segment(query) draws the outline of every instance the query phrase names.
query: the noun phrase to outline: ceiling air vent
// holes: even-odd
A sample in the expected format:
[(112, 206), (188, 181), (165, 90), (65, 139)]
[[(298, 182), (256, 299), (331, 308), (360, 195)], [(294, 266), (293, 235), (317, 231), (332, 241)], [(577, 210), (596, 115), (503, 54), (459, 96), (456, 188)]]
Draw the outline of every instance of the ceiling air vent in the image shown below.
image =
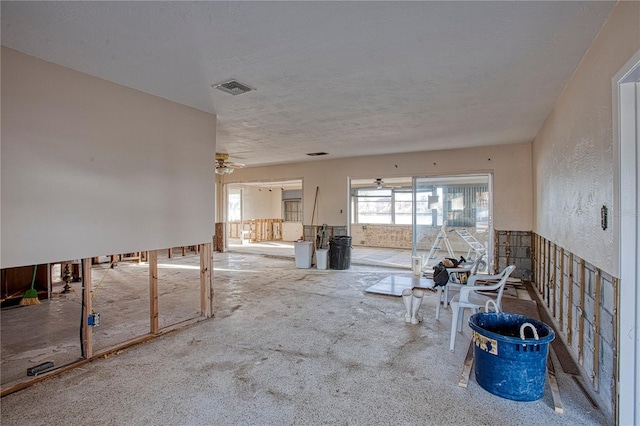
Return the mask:
[(226, 82), (214, 85), (211, 86), (214, 88), (230, 94), (234, 96), (240, 95), (248, 92), (257, 90), (235, 80), (231, 80)]
[(317, 152), (313, 153), (308, 153), (305, 155), (312, 156), (319, 156), (328, 155), (328, 153), (324, 152)]

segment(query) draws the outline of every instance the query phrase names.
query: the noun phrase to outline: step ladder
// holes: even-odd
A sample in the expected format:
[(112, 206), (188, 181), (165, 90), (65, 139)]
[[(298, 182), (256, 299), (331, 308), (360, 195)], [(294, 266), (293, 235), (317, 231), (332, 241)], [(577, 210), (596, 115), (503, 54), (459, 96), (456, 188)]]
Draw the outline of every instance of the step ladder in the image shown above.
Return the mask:
[(443, 244), (446, 249), (449, 257), (455, 257), (453, 250), (449, 242), (447, 234), (446, 227), (447, 222), (445, 221), (442, 226), (439, 232), (423, 265), (422, 264), (422, 268), (431, 267), (437, 262), (433, 262), (434, 260), (439, 261), (438, 253), (443, 249)]
[(469, 246), (469, 250), (466, 257), (467, 260), (471, 258), (471, 252), (475, 253), (475, 256), (472, 258), (477, 258), (482, 255), (486, 254), (486, 248), (471, 234), (465, 229), (453, 229), (464, 242)]

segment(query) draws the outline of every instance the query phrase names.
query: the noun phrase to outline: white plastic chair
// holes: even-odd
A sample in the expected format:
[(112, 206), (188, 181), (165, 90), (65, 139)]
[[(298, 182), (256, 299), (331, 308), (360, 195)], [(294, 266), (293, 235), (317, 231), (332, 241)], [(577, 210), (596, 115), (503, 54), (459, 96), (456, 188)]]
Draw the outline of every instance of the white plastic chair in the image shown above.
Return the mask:
[[(460, 288), (466, 284), (460, 283), (457, 279), (457, 273), (469, 273), (468, 281), (471, 276), (476, 274), (482, 259), (484, 256), (484, 252), (472, 261), (462, 264), (462, 267), (450, 268), (446, 268), (449, 275), (449, 282), (444, 286), (440, 286), (436, 288), (437, 294), (436, 301), (437, 299), (435, 320), (439, 320), (440, 302), (442, 302), (445, 308), (446, 308), (452, 296), (450, 297), (450, 291), (459, 291)], [(444, 298), (442, 297), (444, 292)]]
[[(470, 277), (467, 285), (460, 288), (460, 292), (452, 298), (450, 303), (452, 310), (452, 319), (450, 341), (450, 351), (454, 352), (456, 332), (462, 332), (462, 326), (464, 315), (464, 310), (469, 307), (473, 313), (477, 313), (479, 309), (486, 306), (488, 300), (494, 300), (499, 310), (502, 310), (501, 301), (505, 285), (508, 278), (515, 268), (514, 264), (505, 268), (502, 272), (496, 275), (474, 275)], [(489, 280), (500, 280), (496, 283), (487, 285), (475, 285), (478, 280), (482, 281)], [(497, 295), (493, 297), (484, 293), (488, 291), (497, 291)]]

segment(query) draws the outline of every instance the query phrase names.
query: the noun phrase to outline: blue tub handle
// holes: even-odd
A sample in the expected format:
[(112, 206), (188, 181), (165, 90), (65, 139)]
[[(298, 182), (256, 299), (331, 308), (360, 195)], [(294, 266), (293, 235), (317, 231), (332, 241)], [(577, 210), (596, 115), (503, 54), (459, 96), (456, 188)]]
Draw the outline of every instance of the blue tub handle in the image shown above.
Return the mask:
[(526, 328), (530, 328), (532, 329), (535, 340), (539, 340), (539, 336), (537, 331), (535, 327), (530, 323), (526, 322), (521, 325), (520, 332), (520, 336), (522, 340), (526, 340), (524, 332)]

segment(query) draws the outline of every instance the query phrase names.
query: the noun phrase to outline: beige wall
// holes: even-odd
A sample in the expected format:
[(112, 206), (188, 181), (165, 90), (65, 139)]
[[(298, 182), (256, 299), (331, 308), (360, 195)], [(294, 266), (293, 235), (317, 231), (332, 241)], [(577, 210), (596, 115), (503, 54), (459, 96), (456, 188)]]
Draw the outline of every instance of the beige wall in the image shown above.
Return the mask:
[(533, 153), (535, 201), (534, 231), (546, 238), (567, 249), (601, 269), (617, 275), (617, 263), (612, 223), (619, 213), (611, 210), (608, 230), (602, 230), (600, 226), (600, 210), (603, 205), (613, 209), (614, 155), (612, 132), (612, 78), (640, 47), (640, 2), (620, 2), (616, 6), (539, 132), (533, 144)]
[(216, 116), (212, 115), (37, 59), (3, 47), (2, 58), (1, 233), (1, 267), (8, 267), (210, 242), (214, 231), (214, 210), (213, 159), (215, 155)]
[(282, 219), (282, 196), (280, 188), (272, 188), (270, 193), (268, 184), (260, 190), (258, 187), (244, 185), (240, 187), (243, 189), (243, 220), (264, 219)]
[(225, 182), (246, 182), (270, 179), (303, 179), (303, 198), (304, 224), (311, 224), (312, 213), (316, 191), (318, 187), (317, 211), (314, 220), (314, 224), (326, 224), (336, 226), (343, 226), (348, 224), (347, 209), (349, 201), (349, 189), (348, 178), (362, 178), (414, 176), (430, 176), (467, 173), (490, 172), (494, 174), (494, 225), (497, 230), (532, 230), (532, 189), (531, 144), (511, 144), (476, 148), (376, 156), (367, 156), (352, 158), (316, 161), (284, 165), (239, 169), (230, 175), (225, 175)]

